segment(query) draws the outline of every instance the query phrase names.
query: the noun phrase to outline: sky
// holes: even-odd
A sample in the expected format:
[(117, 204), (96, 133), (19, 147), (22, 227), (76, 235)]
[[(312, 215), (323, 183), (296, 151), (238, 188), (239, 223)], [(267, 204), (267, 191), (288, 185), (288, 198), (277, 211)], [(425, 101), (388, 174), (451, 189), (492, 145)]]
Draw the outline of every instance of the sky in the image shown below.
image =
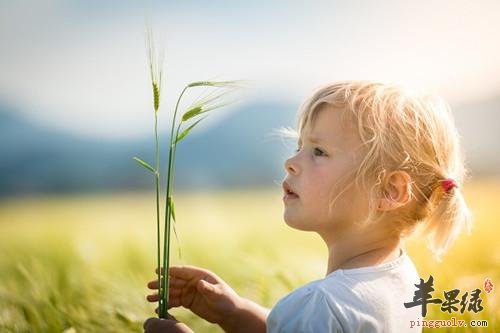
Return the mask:
[[(85, 1), (81, 0), (13, 1), (0, 0), (0, 103), (8, 105), (31, 121), (80, 136), (105, 139), (131, 139), (150, 135), (152, 128), (151, 94), (146, 59), (145, 36), (145, 21), (150, 20), (159, 44), (165, 45), (165, 85), (162, 112), (168, 114), (183, 86), (192, 81), (211, 79), (239, 79), (248, 81), (248, 87), (237, 96), (241, 103), (269, 100), (299, 103), (318, 87), (329, 82), (348, 79), (366, 79), (393, 82), (440, 95), (454, 105), (488, 97), (500, 93), (500, 62), (498, 36), (500, 29), (500, 2), (495, 0), (471, 1), (410, 1), (392, 0), (370, 1), (192, 1)], [(214, 116), (207, 124), (221, 122), (230, 109)]]

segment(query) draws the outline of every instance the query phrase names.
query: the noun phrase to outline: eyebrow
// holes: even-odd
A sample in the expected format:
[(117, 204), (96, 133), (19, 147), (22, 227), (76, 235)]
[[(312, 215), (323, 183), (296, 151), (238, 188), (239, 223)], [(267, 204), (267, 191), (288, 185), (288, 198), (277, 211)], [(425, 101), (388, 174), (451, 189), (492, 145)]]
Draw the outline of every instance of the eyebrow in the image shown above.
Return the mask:
[[(313, 144), (320, 144), (324, 146), (329, 149), (333, 149), (337, 150), (337, 149), (331, 146), (331, 144), (326, 141), (321, 139), (321, 138), (313, 136), (309, 136), (305, 138), (306, 140), (307, 141)], [(303, 142), (303, 141), (299, 136), (298, 142), (297, 142), (299, 146), (302, 146)]]
[(307, 137), (307, 140), (313, 143), (320, 143), (324, 141), (322, 140), (321, 139), (317, 137), (316, 137), (311, 136)]
[[(306, 141), (308, 141), (312, 143), (321, 143), (324, 141), (320, 138), (312, 136), (308, 136), (306, 139)], [(302, 138), (299, 138), (298, 141), (301, 142), (303, 141)]]

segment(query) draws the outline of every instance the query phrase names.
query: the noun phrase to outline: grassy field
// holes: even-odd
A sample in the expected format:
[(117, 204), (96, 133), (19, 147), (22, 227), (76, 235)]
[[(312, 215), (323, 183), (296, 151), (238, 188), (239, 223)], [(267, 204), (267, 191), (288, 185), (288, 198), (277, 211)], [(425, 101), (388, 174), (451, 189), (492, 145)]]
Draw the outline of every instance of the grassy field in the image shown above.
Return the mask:
[[(154, 315), (154, 305), (145, 302), (146, 282), (154, 278), (156, 244), (153, 194), (133, 194), (28, 198), (0, 201), (0, 332), (142, 332), (143, 319)], [(173, 262), (198, 265), (215, 271), (241, 294), (269, 307), (291, 290), (307, 282), (325, 276), (326, 252), (318, 236), (289, 229), (281, 220), (281, 195), (279, 189), (263, 190), (178, 194), (176, 201), (179, 234), (181, 239), (182, 259), (178, 258), (174, 240)], [(496, 287), (491, 294), (481, 293), (484, 310), (477, 314), (467, 312), (463, 315), (442, 313), (437, 306), (431, 306), (426, 319), (451, 318), (488, 319), (489, 328), (442, 329), (438, 332), (500, 332), (500, 302), (500, 243), (498, 239), (500, 215), (500, 182), (476, 181), (465, 188), (466, 196), (475, 214), (475, 227), (471, 236), (463, 236), (441, 263), (433, 261), (422, 240), (412, 239), (407, 246), (423, 278), (434, 275), (436, 292), (432, 295), (442, 298), (442, 291), (457, 288), (463, 293), (483, 286), (485, 277), (491, 278)], [(180, 309), (171, 312), (199, 332), (220, 332), (218, 328), (199, 319)]]

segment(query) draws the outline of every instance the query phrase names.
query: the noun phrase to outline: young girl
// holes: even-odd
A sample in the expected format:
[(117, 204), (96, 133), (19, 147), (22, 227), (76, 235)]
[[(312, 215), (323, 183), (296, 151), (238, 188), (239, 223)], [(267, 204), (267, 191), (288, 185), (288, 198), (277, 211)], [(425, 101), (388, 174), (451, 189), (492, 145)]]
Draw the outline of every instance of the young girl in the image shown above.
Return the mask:
[[(300, 109), (298, 128), (298, 148), (296, 154), (284, 163), (287, 175), (283, 182), (284, 220), (291, 228), (318, 233), (326, 244), (329, 254), (325, 278), (310, 283), (292, 292), (279, 301), (271, 311), (241, 297), (213, 272), (190, 266), (172, 267), (169, 272), (171, 277), (169, 307), (182, 306), (210, 322), (218, 324), (227, 332), (346, 332), (419, 332), (420, 328), (410, 328), (410, 322), (421, 318), (421, 307), (405, 308), (404, 303), (413, 301), (415, 286), (420, 278), (412, 261), (403, 249), (402, 240), (420, 224), (429, 238), (431, 248), (438, 258), (445, 253), (460, 231), (470, 223), (470, 214), (460, 190), (466, 174), (459, 137), (449, 110), (441, 100), (415, 95), (398, 87), (374, 82), (352, 81), (336, 83), (319, 89)], [(147, 332), (189, 332), (189, 327), (176, 321), (150, 318), (143, 324)], [(147, 296), (149, 301), (158, 301), (155, 294)], [(152, 289), (157, 289), (157, 281), (147, 284)]]

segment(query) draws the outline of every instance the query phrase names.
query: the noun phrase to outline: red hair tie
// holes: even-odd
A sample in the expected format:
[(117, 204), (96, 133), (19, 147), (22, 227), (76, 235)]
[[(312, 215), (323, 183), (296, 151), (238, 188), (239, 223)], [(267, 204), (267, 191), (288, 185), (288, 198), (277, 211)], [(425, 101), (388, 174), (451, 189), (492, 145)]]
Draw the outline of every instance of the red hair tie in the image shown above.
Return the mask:
[(458, 186), (454, 180), (450, 178), (448, 178), (446, 179), (441, 181), (441, 185), (443, 189), (446, 193), (450, 193), (448, 192), (455, 187), (459, 187)]

